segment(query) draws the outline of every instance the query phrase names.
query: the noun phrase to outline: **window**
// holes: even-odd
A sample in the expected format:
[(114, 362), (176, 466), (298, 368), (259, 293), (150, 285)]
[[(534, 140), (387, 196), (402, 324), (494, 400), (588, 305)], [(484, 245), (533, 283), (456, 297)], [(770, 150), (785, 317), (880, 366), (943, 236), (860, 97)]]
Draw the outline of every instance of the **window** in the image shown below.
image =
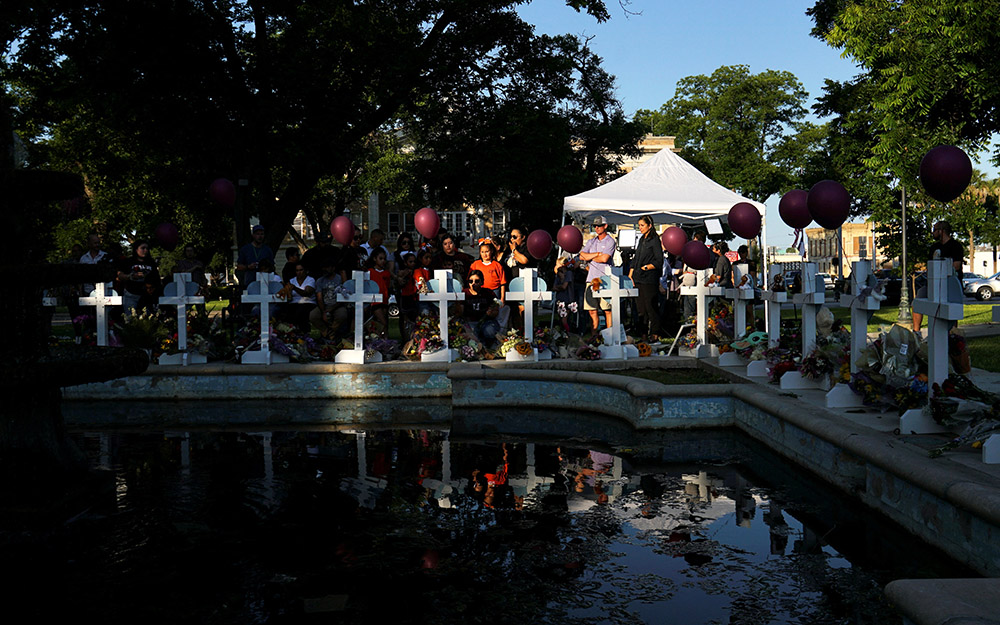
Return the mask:
[(400, 226), (401, 224), (400, 213), (389, 213), (387, 216), (387, 228), (389, 237), (397, 236), (401, 233)]
[(414, 221), (414, 217), (415, 213), (407, 212), (403, 214), (403, 231), (413, 233), (415, 230)]

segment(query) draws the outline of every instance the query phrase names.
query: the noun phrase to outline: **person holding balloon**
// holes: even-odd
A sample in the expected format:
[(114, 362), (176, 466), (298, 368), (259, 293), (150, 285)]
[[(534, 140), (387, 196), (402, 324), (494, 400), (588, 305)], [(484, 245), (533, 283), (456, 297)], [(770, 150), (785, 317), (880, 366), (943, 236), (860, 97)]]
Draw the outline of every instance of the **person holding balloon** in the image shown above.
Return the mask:
[(634, 258), (629, 271), (629, 277), (638, 288), (639, 333), (644, 341), (651, 338), (656, 342), (661, 332), (659, 313), (659, 284), (663, 269), (663, 250), (660, 238), (656, 233), (652, 218), (644, 214), (638, 220), (638, 228), (641, 235), (636, 245)]

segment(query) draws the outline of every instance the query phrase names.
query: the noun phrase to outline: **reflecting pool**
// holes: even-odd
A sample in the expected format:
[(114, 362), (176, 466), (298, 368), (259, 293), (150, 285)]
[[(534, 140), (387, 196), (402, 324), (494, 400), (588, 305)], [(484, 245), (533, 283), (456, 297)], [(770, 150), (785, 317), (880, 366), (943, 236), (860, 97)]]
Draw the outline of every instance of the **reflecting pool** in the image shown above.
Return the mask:
[(78, 432), (73, 435), (95, 468), (105, 469), (108, 490), (99, 504), (54, 527), (3, 531), (0, 558), (17, 577), (6, 585), (7, 615), (49, 619), (63, 617), (107, 623), (636, 623), (901, 623), (882, 598), (881, 586), (897, 578), (975, 576), (776, 457), (735, 431), (639, 433), (620, 432), (611, 443), (575, 438), (472, 437), (435, 425), (404, 429), (327, 427), (260, 431), (123, 429)]

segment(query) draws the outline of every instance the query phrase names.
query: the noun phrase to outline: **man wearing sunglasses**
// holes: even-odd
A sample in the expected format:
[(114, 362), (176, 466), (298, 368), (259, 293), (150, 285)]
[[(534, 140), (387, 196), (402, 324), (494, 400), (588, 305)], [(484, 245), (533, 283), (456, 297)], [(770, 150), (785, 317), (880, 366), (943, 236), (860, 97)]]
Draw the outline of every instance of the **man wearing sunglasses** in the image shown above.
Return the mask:
[(598, 279), (604, 276), (617, 248), (615, 240), (607, 233), (608, 223), (603, 216), (597, 216), (592, 223), (596, 235), (585, 244), (579, 255), (580, 260), (589, 262), (584, 300), (584, 308), (590, 315), (592, 328), (588, 340), (598, 333), (599, 325), (598, 308), (604, 312), (607, 328), (612, 327), (611, 303), (609, 299), (600, 298), (594, 291), (591, 285), (593, 280)]

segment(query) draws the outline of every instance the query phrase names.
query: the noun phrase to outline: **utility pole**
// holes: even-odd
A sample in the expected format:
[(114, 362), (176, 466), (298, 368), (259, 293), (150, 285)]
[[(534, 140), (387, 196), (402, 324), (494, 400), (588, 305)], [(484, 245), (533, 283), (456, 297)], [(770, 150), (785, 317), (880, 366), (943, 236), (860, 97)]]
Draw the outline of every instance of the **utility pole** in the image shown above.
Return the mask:
[(907, 271), (907, 242), (906, 219), (906, 200), (905, 187), (901, 187), (902, 197), (901, 207), (902, 215), (902, 258), (901, 263), (902, 275), (901, 294), (897, 321), (904, 323), (908, 323), (912, 321), (910, 306), (909, 281)]

